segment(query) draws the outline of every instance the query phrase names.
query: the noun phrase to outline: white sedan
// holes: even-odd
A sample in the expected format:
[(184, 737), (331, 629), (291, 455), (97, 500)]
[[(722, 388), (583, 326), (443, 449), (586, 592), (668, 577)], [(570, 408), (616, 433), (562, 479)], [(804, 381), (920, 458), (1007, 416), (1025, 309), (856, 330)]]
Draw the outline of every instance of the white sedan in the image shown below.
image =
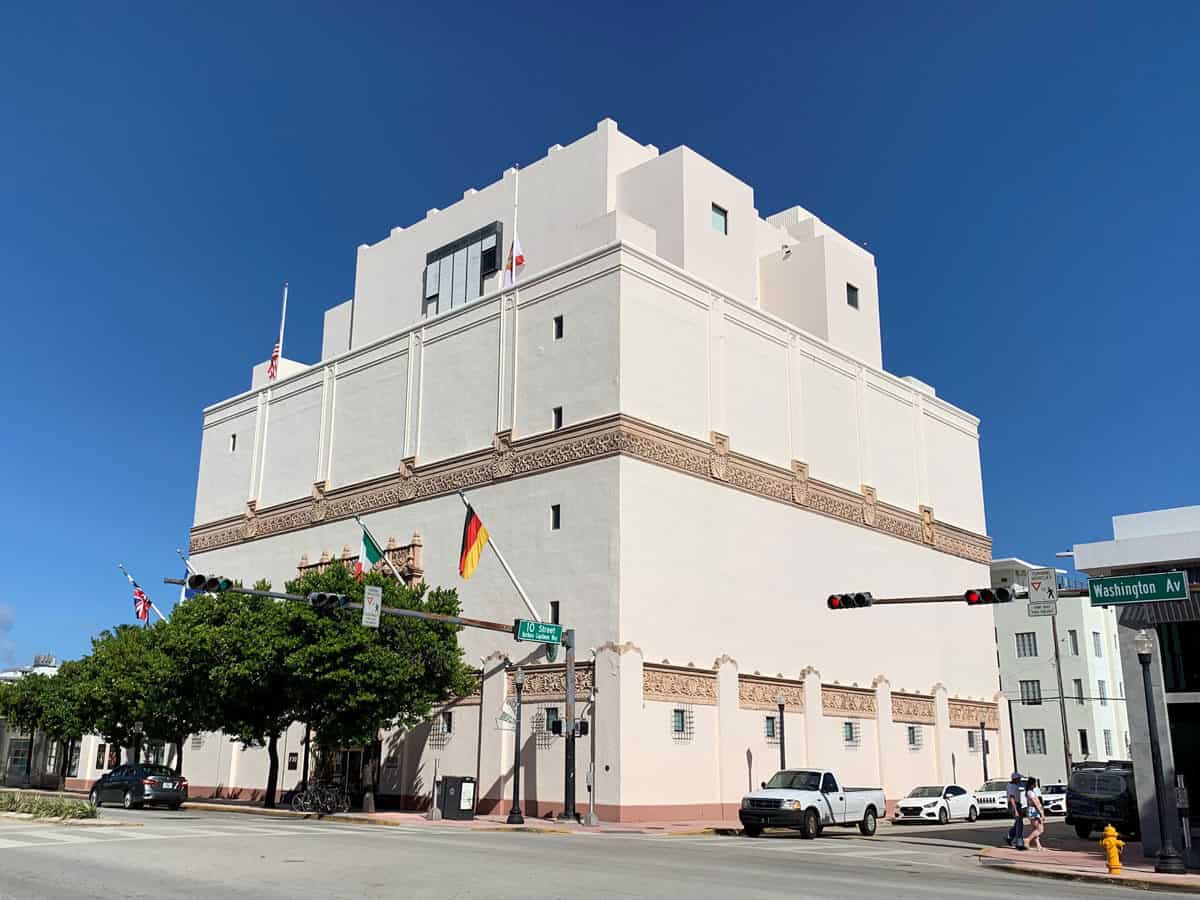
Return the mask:
[(922, 822), (945, 824), (954, 819), (964, 819), (972, 823), (978, 818), (979, 810), (974, 795), (958, 785), (918, 786), (897, 803), (893, 822)]

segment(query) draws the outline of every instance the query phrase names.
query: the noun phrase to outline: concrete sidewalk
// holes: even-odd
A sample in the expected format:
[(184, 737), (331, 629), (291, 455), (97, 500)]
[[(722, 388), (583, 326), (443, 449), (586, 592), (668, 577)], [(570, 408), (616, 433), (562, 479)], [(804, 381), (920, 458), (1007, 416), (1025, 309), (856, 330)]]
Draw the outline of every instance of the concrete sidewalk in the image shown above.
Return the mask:
[(990, 869), (1059, 879), (1118, 884), (1145, 890), (1171, 891), (1200, 894), (1200, 872), (1179, 876), (1157, 874), (1152, 860), (1123, 858), (1123, 872), (1119, 875), (1108, 874), (1104, 855), (1098, 848), (1091, 852), (1064, 850), (1028, 850), (1023, 852), (1008, 848), (988, 848), (979, 853), (979, 863)]

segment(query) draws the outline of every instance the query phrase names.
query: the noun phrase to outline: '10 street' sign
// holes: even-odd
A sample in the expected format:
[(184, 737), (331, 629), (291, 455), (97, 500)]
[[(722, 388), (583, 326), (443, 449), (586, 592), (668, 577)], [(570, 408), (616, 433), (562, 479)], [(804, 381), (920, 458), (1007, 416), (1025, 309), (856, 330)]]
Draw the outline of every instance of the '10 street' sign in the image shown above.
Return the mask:
[(514, 637), (519, 641), (528, 641), (541, 643), (556, 644), (561, 643), (563, 627), (557, 624), (540, 622), (531, 620), (517, 619), (514, 624)]
[(1110, 577), (1089, 579), (1088, 586), (1091, 606), (1123, 605), (1127, 604), (1188, 599), (1189, 589), (1186, 573), (1176, 571), (1143, 575)]

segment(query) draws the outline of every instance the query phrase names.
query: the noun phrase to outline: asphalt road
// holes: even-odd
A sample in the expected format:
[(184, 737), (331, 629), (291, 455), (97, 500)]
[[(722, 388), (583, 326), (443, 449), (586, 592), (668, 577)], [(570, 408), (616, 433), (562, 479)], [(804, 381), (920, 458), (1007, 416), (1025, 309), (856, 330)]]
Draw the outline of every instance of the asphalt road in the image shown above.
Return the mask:
[(973, 859), (977, 846), (994, 843), (1005, 827), (1000, 823), (938, 827), (882, 827), (876, 839), (865, 839), (853, 832), (828, 831), (820, 840), (806, 841), (786, 832), (755, 839), (713, 836), (567, 835), (467, 831), (444, 828), (355, 826), (184, 809), (178, 812), (105, 810), (102, 815), (129, 827), (85, 829), (0, 820), (0, 899), (73, 900), (77, 898), (475, 898), (688, 898), (857, 898), (886, 895), (890, 900), (971, 897), (975, 900), (1010, 900), (1016, 894), (1049, 894), (1063, 898), (1097, 898), (1128, 894), (1125, 888), (1044, 880), (984, 870)]

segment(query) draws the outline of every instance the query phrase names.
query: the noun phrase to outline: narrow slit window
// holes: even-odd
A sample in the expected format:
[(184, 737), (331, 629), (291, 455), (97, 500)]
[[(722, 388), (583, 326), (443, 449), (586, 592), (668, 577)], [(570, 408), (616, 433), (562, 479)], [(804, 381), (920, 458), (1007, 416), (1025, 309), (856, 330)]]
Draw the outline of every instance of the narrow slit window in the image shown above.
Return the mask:
[(712, 211), (712, 228), (723, 235), (728, 235), (728, 214), (726, 210), (714, 203), (711, 207)]
[(859, 288), (853, 284), (847, 283), (846, 286), (846, 292), (847, 304), (851, 307), (857, 309), (859, 308)]
[(563, 407), (559, 406), (553, 408), (552, 415), (553, 429), (557, 430), (563, 428)]
[(559, 340), (563, 339), (564, 333), (564, 318), (562, 315), (554, 316), (553, 323), (553, 336), (554, 340)]
[(232, 453), (236, 452), (237, 444), (237, 433), (230, 434), (229, 447), (229, 451)]
[(558, 503), (551, 506), (551, 530), (560, 530), (561, 526), (561, 507)]

